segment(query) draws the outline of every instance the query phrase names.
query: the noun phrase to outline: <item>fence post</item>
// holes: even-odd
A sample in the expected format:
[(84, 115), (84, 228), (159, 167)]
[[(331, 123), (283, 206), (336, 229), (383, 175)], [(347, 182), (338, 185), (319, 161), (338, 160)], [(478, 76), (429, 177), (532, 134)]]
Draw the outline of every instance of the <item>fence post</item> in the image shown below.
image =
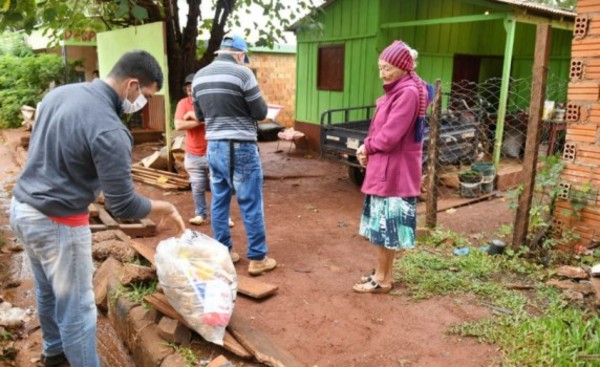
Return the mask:
[(426, 226), (429, 228), (435, 228), (437, 223), (437, 210), (438, 184), (439, 178), (437, 172), (438, 146), (439, 132), (439, 125), (441, 106), (441, 81), (439, 78), (435, 83), (435, 91), (431, 115), (429, 122), (429, 133), (428, 154), (427, 175), (428, 179), (427, 186), (426, 213)]
[(493, 155), (493, 162), (496, 168), (496, 171), (499, 171), (499, 166), (504, 130), (505, 129), (504, 125), (506, 118), (506, 112), (508, 100), (511, 74), (511, 68), (514, 49), (514, 45), (516, 29), (516, 20), (511, 17), (504, 20), (504, 24), (506, 32), (506, 36), (504, 56), (503, 68), (499, 101), (498, 110), (498, 114), (496, 123), (495, 140)]
[(538, 156), (540, 131), (542, 126), (542, 116), (547, 80), (548, 65), (549, 61), (551, 40), (551, 26), (548, 24), (538, 24), (536, 32), (536, 40), (533, 70), (533, 79), (531, 91), (531, 96), (525, 153), (523, 164), (523, 175), (524, 189), (519, 196), (517, 209), (515, 219), (513, 241), (512, 246), (515, 248), (526, 242), (529, 219), (529, 213), (535, 186), (536, 168)]

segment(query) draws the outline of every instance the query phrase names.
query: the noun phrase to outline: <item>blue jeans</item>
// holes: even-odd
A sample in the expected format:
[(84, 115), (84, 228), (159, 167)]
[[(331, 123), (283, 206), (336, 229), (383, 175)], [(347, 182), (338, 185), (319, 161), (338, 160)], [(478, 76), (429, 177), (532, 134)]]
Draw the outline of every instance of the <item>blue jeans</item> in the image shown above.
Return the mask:
[(92, 283), (93, 267), (91, 251), (92, 238), (89, 226), (72, 227), (56, 223), (32, 207), (13, 198), (11, 202), (10, 215), (10, 226), (19, 240), (23, 244), (30, 261), (35, 279), (36, 299), (43, 338), (43, 353), (47, 356), (54, 356), (64, 352), (71, 366), (84, 367), (99, 367), (99, 360), (96, 348), (96, 323), (97, 313)]
[(205, 192), (207, 188), (208, 170), (208, 161), (206, 156), (200, 156), (188, 153), (185, 153), (184, 165), (189, 175), (189, 180), (191, 185), (191, 189), (195, 206), (195, 214), (200, 216), (207, 217), (207, 208)]
[(258, 147), (255, 142), (237, 142), (233, 144), (235, 157), (233, 183), (231, 182), (230, 169), (230, 142), (226, 140), (208, 140), (208, 157), (210, 172), (210, 184), (212, 197), (211, 212), (211, 224), (213, 235), (216, 239), (231, 250), (232, 246), (231, 234), (228, 222), (232, 190), (232, 184), (235, 188), (237, 200), (246, 232), (248, 244), (247, 258), (251, 260), (263, 260), (268, 251), (266, 244), (262, 187), (263, 183), (263, 176)]

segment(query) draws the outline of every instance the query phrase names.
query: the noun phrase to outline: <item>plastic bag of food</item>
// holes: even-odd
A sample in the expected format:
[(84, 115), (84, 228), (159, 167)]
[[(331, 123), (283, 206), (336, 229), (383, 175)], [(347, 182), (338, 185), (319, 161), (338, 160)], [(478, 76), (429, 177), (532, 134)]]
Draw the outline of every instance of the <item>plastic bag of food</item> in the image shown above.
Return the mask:
[(223, 338), (234, 307), (237, 289), (237, 276), (227, 248), (216, 240), (203, 234), (188, 229), (180, 238), (171, 238), (161, 241), (157, 248), (155, 260), (159, 282), (167, 298), (176, 311), (185, 319), (188, 324), (206, 340), (219, 345), (223, 345)]

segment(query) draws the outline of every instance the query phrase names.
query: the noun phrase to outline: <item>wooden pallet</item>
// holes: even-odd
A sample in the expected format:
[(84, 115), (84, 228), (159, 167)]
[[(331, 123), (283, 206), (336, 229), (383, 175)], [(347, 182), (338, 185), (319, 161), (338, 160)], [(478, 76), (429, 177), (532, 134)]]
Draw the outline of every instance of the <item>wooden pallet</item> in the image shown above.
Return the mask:
[(124, 221), (113, 218), (103, 205), (96, 203), (92, 203), (88, 208), (90, 215), (90, 227), (92, 232), (95, 232), (107, 230), (120, 230), (132, 238), (139, 237), (150, 237), (156, 235), (156, 225), (152, 220), (147, 218), (131, 221)]

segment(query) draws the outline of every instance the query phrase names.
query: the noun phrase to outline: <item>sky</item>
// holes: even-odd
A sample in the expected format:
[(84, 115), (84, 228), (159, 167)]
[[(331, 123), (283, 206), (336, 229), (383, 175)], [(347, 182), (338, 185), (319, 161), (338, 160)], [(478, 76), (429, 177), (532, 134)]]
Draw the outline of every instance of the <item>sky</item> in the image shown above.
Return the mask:
[[(253, 26), (252, 24), (254, 20), (264, 18), (262, 11), (258, 6), (253, 6), (251, 9), (251, 15), (244, 15), (241, 20), (242, 26), (241, 28), (235, 27), (231, 29), (231, 34), (244, 36), (245, 23), (251, 30)], [(214, 7), (215, 0), (203, 0), (201, 7), (202, 16), (206, 18), (212, 18), (214, 14), (213, 5)], [(185, 24), (186, 17), (188, 12), (187, 2), (184, 0), (178, 0), (178, 5), (180, 10), (179, 13), (181, 24)], [(291, 32), (285, 32), (285, 40), (280, 43), (284, 44), (296, 44), (296, 36)], [(250, 43), (255, 42), (258, 37), (258, 32), (254, 30), (246, 40)], [(293, 5), (297, 4), (297, 0), (275, 0), (286, 4), (287, 5)], [(323, 0), (312, 0), (319, 5)], [(247, 19), (246, 23), (243, 22)]]

